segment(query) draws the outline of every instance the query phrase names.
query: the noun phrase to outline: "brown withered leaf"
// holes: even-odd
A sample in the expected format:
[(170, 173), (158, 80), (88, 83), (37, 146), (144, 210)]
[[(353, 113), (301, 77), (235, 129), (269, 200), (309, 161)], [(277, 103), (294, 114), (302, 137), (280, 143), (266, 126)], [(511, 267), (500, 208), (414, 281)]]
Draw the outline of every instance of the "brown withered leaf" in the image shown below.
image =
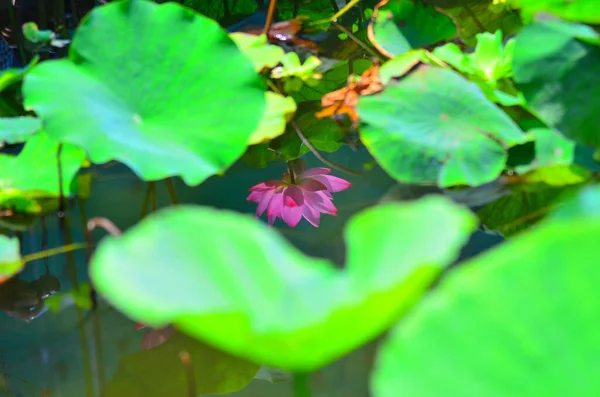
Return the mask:
[(384, 87), (381, 81), (379, 73), (379, 64), (376, 63), (370, 68), (365, 71), (358, 80), (353, 76), (349, 77), (347, 86), (327, 94), (323, 97), (321, 101), (323, 109), (315, 114), (316, 118), (335, 117), (340, 117), (345, 114), (347, 115), (353, 124), (359, 121), (359, 117), (356, 108), (360, 96), (371, 95), (381, 91)]

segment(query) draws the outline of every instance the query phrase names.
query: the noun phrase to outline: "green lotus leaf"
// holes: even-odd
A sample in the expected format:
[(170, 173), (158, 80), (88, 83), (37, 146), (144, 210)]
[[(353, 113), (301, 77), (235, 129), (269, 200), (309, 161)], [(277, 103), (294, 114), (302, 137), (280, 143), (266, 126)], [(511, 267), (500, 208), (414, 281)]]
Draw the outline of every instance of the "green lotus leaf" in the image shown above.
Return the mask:
[(579, 0), (575, 1), (553, 0), (511, 0), (514, 5), (520, 7), (523, 13), (527, 15), (532, 15), (539, 12), (549, 12), (563, 19), (577, 22), (581, 22), (593, 24), (600, 24), (600, 9), (597, 0)]
[[(23, 205), (31, 206), (31, 200), (56, 197), (60, 195), (60, 189), (58, 157), (59, 144), (52, 140), (45, 132), (41, 131), (29, 139), (22, 150), (18, 155), (0, 154), (0, 168), (2, 172), (0, 176), (0, 208), (15, 208), (11, 206), (19, 202)], [(68, 144), (63, 144), (60, 154), (60, 166), (62, 179), (63, 195), (68, 196), (76, 192), (75, 185), (71, 183), (85, 159), (85, 152), (78, 147)]]
[[(344, 132), (336, 122), (330, 118), (319, 119), (315, 118), (313, 112), (307, 112), (296, 118), (299, 127), (304, 135), (315, 148), (320, 151), (331, 153), (335, 152), (343, 146), (342, 140), (345, 136)], [(281, 159), (290, 160), (295, 159), (311, 151), (302, 141), (296, 132), (293, 128), (288, 128), (285, 134), (271, 142), (270, 148), (274, 150), (278, 153)]]
[[(375, 397), (396, 397), (400, 394), (415, 397), (435, 396), (458, 397), (491, 397), (512, 395), (535, 396), (561, 396), (565, 395), (592, 396), (600, 394), (600, 380), (597, 376), (597, 365), (600, 352), (600, 301), (596, 297), (600, 280), (597, 253), (600, 218), (596, 213), (552, 220), (464, 264), (450, 275), (398, 324), (380, 348), (371, 388)], [(595, 200), (600, 201), (600, 192), (596, 187)]]
[(549, 219), (567, 220), (576, 217), (594, 217), (598, 218), (600, 214), (600, 201), (598, 198), (599, 188), (597, 184), (592, 186), (586, 186), (580, 190), (576, 196), (565, 203), (550, 215)]
[(2, 147), (4, 142), (11, 144), (24, 142), (31, 136), (41, 129), (42, 125), (40, 120), (37, 118), (28, 116), (26, 117), (0, 118), (0, 147)]
[(412, 49), (426, 47), (433, 44), (456, 37), (457, 33), (456, 27), (450, 18), (434, 11), (422, 3), (408, 0), (388, 0), (377, 7), (372, 18), (370, 28), (371, 32), (370, 39), (379, 51), (390, 58), (403, 54)]
[[(466, 44), (470, 46), (475, 46), (476, 42), (476, 35), (485, 32), (495, 32), (499, 30), (503, 33), (504, 37), (517, 32), (522, 28), (523, 24), (519, 14), (508, 4), (502, 1), (486, 0), (425, 0), (425, 2), (434, 5), (450, 18), (458, 28), (459, 35)], [(444, 3), (444, 5), (438, 5)]]
[(8, 87), (21, 81), (22, 81), (26, 74), (30, 72), (37, 63), (40, 57), (36, 56), (31, 61), (26, 67), (22, 68), (11, 68), (4, 70), (0, 72), (0, 92), (4, 91)]
[(575, 142), (568, 139), (558, 132), (547, 128), (536, 128), (527, 132), (534, 137), (535, 147), (535, 157), (533, 161), (527, 164), (515, 166), (515, 170), (519, 173), (526, 173), (540, 168), (552, 166), (568, 166), (573, 164), (575, 155)]
[(254, 167), (261, 168), (265, 168), (268, 164), (270, 162), (278, 159), (277, 153), (273, 150), (269, 148), (270, 143), (263, 143), (249, 146), (247, 150), (242, 157), (241, 160), (250, 165)]
[(273, 68), (278, 64), (285, 53), (282, 47), (269, 44), (265, 34), (257, 36), (243, 33), (231, 33), (229, 36), (236, 44), (242, 53), (244, 53), (252, 62), (257, 72), (261, 72), (265, 68)]
[(258, 127), (250, 137), (248, 144), (251, 145), (257, 144), (269, 139), (272, 139), (284, 133), (287, 120), (292, 117), (296, 110), (296, 104), (292, 97), (287, 97), (271, 92), (266, 92), (266, 108), (262, 119)]
[(379, 95), (363, 97), (359, 100), (358, 113), (365, 124), (361, 129), (361, 140), (385, 171), (398, 181), (409, 183), (436, 183), (443, 187), (457, 185), (478, 185), (494, 180), (504, 169), (507, 158), (506, 150), (512, 146), (530, 140), (505, 113), (488, 101), (477, 85), (466, 80), (453, 71), (425, 66), (418, 69), (400, 81), (391, 85)]
[(600, 61), (600, 46), (588, 42), (600, 39), (599, 35), (589, 28), (579, 25), (555, 21), (545, 21), (529, 25), (517, 36), (513, 64), (514, 78), (528, 103), (538, 117), (549, 126), (555, 128), (567, 137), (584, 144), (600, 146), (600, 135), (597, 127), (600, 123), (600, 75), (596, 71)]
[(550, 212), (564, 203), (566, 199), (579, 190), (584, 185), (554, 186), (543, 183), (535, 183), (518, 188), (510, 195), (503, 197), (477, 210), (476, 214), (486, 228), (498, 232), (507, 238), (511, 237), (528, 229), (535, 225), (547, 216)]
[(445, 62), (466, 76), (472, 81), (478, 84), (489, 100), (507, 106), (524, 105), (523, 96), (509, 79), (512, 75), (512, 61), (515, 39), (507, 40), (506, 46), (503, 42), (502, 32), (499, 30), (494, 33), (488, 33), (476, 34), (477, 44), (474, 52), (464, 54), (455, 43), (449, 43), (434, 50), (433, 54), (436, 58)]
[(165, 342), (154, 348), (121, 357), (118, 368), (107, 386), (107, 395), (114, 397), (149, 397), (182, 396), (188, 395), (188, 380), (182, 363), (179, 357), (180, 352), (185, 351), (190, 355), (195, 387), (195, 395), (218, 394), (232, 393), (241, 389), (250, 383), (258, 372), (260, 367), (250, 362), (230, 355), (180, 333), (176, 333)]
[(68, 59), (48, 61), (38, 66), (26, 76), (23, 88), (26, 108), (36, 111), (49, 135), (62, 142), (72, 143), (85, 148), (92, 162), (99, 163), (115, 160), (125, 163), (144, 180), (155, 180), (178, 174), (189, 186), (200, 183), (210, 176), (222, 172), (243, 154), (250, 136), (256, 129), (265, 110), (264, 87), (250, 60), (240, 52), (224, 30), (215, 22), (175, 3), (157, 4), (143, 0), (123, 0), (96, 8), (83, 20), (73, 39)]
[(270, 76), (274, 79), (282, 79), (284, 83), (284, 89), (286, 93), (300, 91), (303, 85), (307, 85), (310, 87), (317, 85), (323, 75), (315, 70), (323, 63), (315, 56), (310, 56), (302, 63), (298, 55), (294, 52), (288, 52), (280, 59), (281, 65), (272, 70)]
[(216, 20), (223, 20), (237, 16), (246, 16), (254, 13), (257, 8), (257, 4), (255, 0), (231, 0), (217, 1), (195, 0), (183, 0), (182, 4), (204, 15), (209, 18)]
[(384, 63), (379, 70), (379, 74), (382, 84), (386, 85), (394, 78), (400, 78), (410, 71), (410, 70), (421, 62), (427, 59), (426, 56), (425, 51), (421, 49), (414, 50), (410, 50), (405, 53), (395, 57)]
[(8, 237), (4, 235), (0, 235), (0, 284), (4, 282), (18, 273), (24, 265), (20, 253), (19, 239), (15, 237)]
[(107, 237), (100, 244), (91, 261), (90, 274), (96, 289), (118, 309), (135, 320), (159, 328), (170, 322), (184, 332), (232, 354), (266, 365), (300, 372), (313, 370), (330, 362), (381, 333), (416, 301), (447, 264), (453, 261), (475, 226), (474, 217), (469, 211), (442, 197), (432, 197), (413, 203), (390, 203), (367, 210), (353, 217), (346, 228), (345, 235), (348, 249), (346, 270), (338, 272), (328, 260), (305, 256), (280, 235), (253, 217), (205, 207), (180, 206), (163, 210), (144, 220), (120, 237)]

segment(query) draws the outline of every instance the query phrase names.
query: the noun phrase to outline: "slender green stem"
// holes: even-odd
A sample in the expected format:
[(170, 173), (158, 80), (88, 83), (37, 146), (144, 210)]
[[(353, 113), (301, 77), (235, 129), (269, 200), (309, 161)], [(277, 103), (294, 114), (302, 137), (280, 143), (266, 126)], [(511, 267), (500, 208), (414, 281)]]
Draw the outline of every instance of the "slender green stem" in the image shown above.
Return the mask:
[(293, 167), (291, 161), (287, 161), (288, 172), (289, 172), (292, 185), (293, 184), (295, 184), (295, 175)]
[(295, 373), (293, 376), (293, 385), (294, 397), (311, 397), (310, 388), (309, 375), (305, 373)]
[(380, 55), (377, 53), (361, 40), (356, 37), (353, 33), (340, 24), (335, 21), (332, 21), (332, 24), (341, 31), (346, 34), (349, 38), (355, 42), (361, 47), (367, 51), (370, 55), (376, 58), (381, 59)]
[(25, 263), (55, 255), (66, 253), (76, 250), (86, 248), (86, 243), (70, 243), (70, 244), (63, 246), (55, 248), (49, 249), (34, 253), (26, 255), (22, 257), (22, 261)]
[(291, 120), (291, 124), (294, 129), (304, 145), (308, 147), (311, 152), (315, 155), (315, 157), (328, 166), (341, 172), (352, 175), (358, 176), (362, 176), (362, 173), (355, 171), (351, 170), (333, 162), (324, 157), (312, 144), (303, 133), (295, 120)]

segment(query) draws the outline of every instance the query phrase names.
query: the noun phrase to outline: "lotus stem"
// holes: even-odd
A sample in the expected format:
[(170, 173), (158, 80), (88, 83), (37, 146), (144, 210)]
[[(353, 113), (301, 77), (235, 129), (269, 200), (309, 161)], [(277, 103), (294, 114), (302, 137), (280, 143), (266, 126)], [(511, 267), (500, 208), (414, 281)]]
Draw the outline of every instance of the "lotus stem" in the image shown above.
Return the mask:
[(264, 29), (264, 34), (268, 36), (268, 34), (272, 25), (275, 11), (276, 9), (277, 0), (270, 0), (269, 5), (267, 17)]
[(87, 224), (87, 229), (90, 231), (94, 230), (96, 227), (100, 227), (112, 235), (117, 237), (122, 235), (122, 231), (111, 221), (106, 218), (96, 217), (89, 220)]
[(188, 390), (188, 397), (196, 397), (196, 388), (193, 369), (192, 365), (192, 361), (189, 352), (185, 351), (181, 351), (178, 355), (181, 362), (184, 368), (186, 375)]
[(363, 174), (359, 172), (348, 169), (329, 160), (322, 155), (310, 142), (302, 132), (299, 126), (295, 120), (291, 120), (291, 124), (301, 140), (318, 159), (325, 164), (332, 168), (344, 173), (351, 175), (358, 176), (362, 176)]

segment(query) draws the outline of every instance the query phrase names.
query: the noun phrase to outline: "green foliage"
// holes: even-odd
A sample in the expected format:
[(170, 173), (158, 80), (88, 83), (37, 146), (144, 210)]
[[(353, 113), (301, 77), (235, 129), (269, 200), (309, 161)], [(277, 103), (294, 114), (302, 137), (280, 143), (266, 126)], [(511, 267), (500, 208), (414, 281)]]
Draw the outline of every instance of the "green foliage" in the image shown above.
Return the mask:
[(574, 140), (582, 143), (596, 146), (600, 146), (600, 135), (597, 127), (600, 123), (600, 103), (595, 99), (600, 97), (600, 75), (595, 72), (600, 61), (600, 36), (589, 27), (564, 22), (546, 21), (527, 26), (517, 37), (514, 52), (514, 77), (528, 104), (542, 121)]
[(210, 176), (222, 172), (243, 154), (250, 136), (256, 129), (265, 108), (264, 88), (249, 59), (241, 53), (217, 23), (173, 3), (159, 5), (141, 0), (125, 0), (97, 8), (88, 15), (77, 30), (67, 59), (44, 62), (26, 76), (23, 88), (26, 107), (35, 111), (42, 120), (49, 135), (62, 142), (69, 142), (85, 148), (92, 162), (102, 163), (115, 159), (125, 163), (143, 179), (152, 181), (179, 174), (187, 184), (196, 185)]
[[(298, 117), (296, 121), (305, 136), (317, 150), (327, 152), (335, 152), (344, 145), (340, 141), (345, 135), (336, 122), (328, 118), (324, 119), (316, 119), (312, 113), (308, 112)], [(270, 147), (275, 150), (281, 159), (289, 160), (297, 158), (309, 152), (309, 148), (303, 143), (293, 128), (289, 128), (285, 135), (273, 141)]]
[(522, 27), (522, 22), (519, 14), (504, 2), (491, 0), (425, 0), (425, 2), (434, 5), (445, 3), (442, 7), (442, 12), (450, 17), (458, 28), (459, 34), (463, 41), (470, 46), (474, 46), (476, 41), (476, 35), (485, 32), (495, 32), (500, 29), (506, 38), (509, 34), (518, 32)]
[[(135, 353), (121, 357), (116, 371), (107, 386), (107, 394), (116, 397), (161, 397), (169, 395), (178, 396), (184, 396), (188, 394), (188, 381), (185, 376), (184, 369), (179, 357), (180, 352), (185, 351), (190, 355), (194, 381), (196, 388), (195, 395), (216, 394), (225, 394), (237, 391), (246, 386), (252, 380), (259, 370), (259, 366), (245, 360), (232, 356), (182, 334), (177, 333), (162, 344), (152, 349)], [(157, 332), (150, 330), (146, 332)]]
[[(22, 212), (38, 212), (42, 209), (31, 201), (39, 199), (56, 197), (60, 195), (60, 189), (58, 157), (59, 144), (54, 141), (44, 132), (39, 132), (28, 140), (20, 153), (16, 156), (5, 154), (0, 154), (0, 200), (0, 208), (10, 208)], [(79, 148), (69, 144), (63, 144), (60, 154), (63, 195), (68, 196), (76, 192), (75, 185), (71, 183), (85, 159), (85, 153)]]
[(0, 92), (4, 91), (5, 89), (14, 84), (21, 82), (27, 73), (29, 73), (32, 69), (37, 63), (39, 59), (38, 57), (34, 57), (34, 58), (26, 67), (22, 68), (10, 68), (0, 72)]
[(348, 78), (350, 73), (357, 75), (361, 74), (371, 66), (372, 62), (368, 60), (361, 59), (353, 61), (343, 61), (338, 63), (330, 70), (323, 74), (323, 76), (312, 85), (303, 85), (299, 92), (290, 93), (297, 103), (308, 101), (320, 100), (325, 95), (347, 84)]
[(257, 36), (241, 33), (232, 33), (229, 36), (236, 44), (241, 52), (251, 60), (257, 72), (260, 72), (266, 68), (272, 69), (281, 61), (284, 56), (284, 50), (280, 47), (268, 44), (268, 40), (265, 34)]
[(383, 6), (379, 6), (375, 11), (371, 26), (376, 46), (380, 52), (391, 58), (402, 54), (412, 49), (424, 47), (456, 37), (456, 27), (447, 16), (434, 12), (422, 3), (415, 2), (408, 0), (389, 0)]
[(534, 14), (540, 12), (548, 12), (554, 14), (563, 19), (578, 22), (584, 22), (594, 24), (600, 24), (600, 9), (597, 0), (579, 0), (575, 1), (553, 0), (510, 0), (513, 5), (520, 7), (523, 13), (530, 17)]
[(14, 237), (8, 237), (4, 235), (0, 235), (0, 284), (4, 282), (19, 272), (24, 264), (21, 258), (18, 238)]
[(294, 52), (288, 52), (280, 59), (281, 65), (273, 69), (271, 73), (271, 78), (276, 79), (281, 79), (284, 84), (284, 88), (285, 92), (291, 92), (300, 91), (303, 85), (305, 84), (313, 88), (323, 76), (315, 70), (321, 65), (321, 61), (316, 56), (310, 56), (303, 64), (300, 60), (298, 55)]
[[(397, 397), (399, 391), (411, 396), (504, 396), (513, 392), (524, 395), (597, 395), (600, 391), (600, 383), (595, 375), (600, 339), (597, 329), (600, 312), (600, 302), (596, 297), (600, 274), (596, 257), (600, 220), (597, 213), (584, 211), (554, 219), (515, 239), (466, 263), (450, 275), (410, 313), (392, 332), (379, 353), (372, 386), (375, 397)], [(596, 187), (594, 194), (586, 198), (600, 201), (600, 192)]]
[[(117, 308), (138, 321), (158, 327), (171, 323), (183, 331), (228, 352), (261, 363), (287, 369), (309, 371), (326, 364), (382, 332), (414, 303), (447, 264), (454, 260), (474, 226), (473, 216), (466, 210), (452, 204), (446, 199), (436, 197), (409, 204), (390, 204), (372, 209), (355, 216), (346, 227), (345, 235), (348, 251), (346, 271), (336, 271), (328, 261), (305, 256), (261, 222), (248, 216), (201, 207), (180, 207), (164, 210), (145, 220), (119, 238), (104, 238), (92, 259), (90, 273), (95, 287)], [(177, 266), (171, 270), (165, 268), (164, 263), (173, 263)], [(211, 233), (199, 234), (196, 230), (207, 230)], [(396, 239), (397, 233), (403, 233), (403, 239)]]
[(280, 135), (285, 131), (286, 121), (291, 118), (296, 110), (296, 104), (293, 98), (284, 96), (271, 92), (266, 92), (266, 108), (262, 118), (257, 128), (250, 137), (248, 143), (251, 145), (259, 143), (265, 140), (272, 139)]
[(523, 99), (510, 80), (512, 76), (512, 69), (513, 53), (515, 41), (511, 39), (504, 45), (501, 31), (499, 30), (494, 33), (484, 33), (476, 35), (477, 45), (472, 53), (463, 53), (455, 43), (449, 43), (434, 50), (433, 55), (451, 66), (479, 85), (488, 98), (492, 101), (507, 106), (519, 105), (523, 104)]
[[(255, 0), (227, 0), (217, 1), (195, 0), (184, 0), (183, 3), (185, 6), (190, 8), (209, 18), (216, 20), (220, 20), (228, 18), (238, 15), (246, 15), (251, 14), (257, 9)], [(227, 11), (229, 11), (229, 15), (227, 15)]]
[(24, 142), (31, 136), (41, 129), (41, 123), (39, 119), (34, 117), (16, 117), (12, 118), (0, 118), (0, 148), (2, 147), (4, 142), (11, 144)]
[[(511, 195), (501, 198), (485, 206), (476, 212), (483, 225), (488, 229), (501, 233), (504, 237), (508, 238), (530, 228), (544, 218), (554, 209), (562, 205), (565, 199), (580, 189), (583, 185), (576, 185), (565, 187), (560, 186), (558, 187), (543, 183), (539, 183), (525, 187), (517, 187)], [(556, 169), (552, 169), (552, 173), (556, 173)]]
[(389, 174), (400, 182), (417, 183), (433, 183), (443, 187), (457, 185), (477, 185), (492, 181), (503, 171), (507, 158), (506, 150), (510, 147), (530, 140), (507, 115), (487, 100), (479, 88), (452, 71), (423, 66), (397, 83), (389, 86), (381, 95), (364, 97), (360, 100), (358, 110), (361, 118), (366, 124), (361, 130), (361, 139), (378, 162)]
[[(373, 396), (491, 396), (509, 394), (596, 395), (600, 387), (593, 374), (600, 338), (594, 332), (600, 308), (594, 296), (600, 276), (594, 261), (595, 238), (600, 230), (600, 188), (584, 188), (598, 178), (600, 151), (600, 35), (597, 25), (600, 21), (597, 0), (386, 0), (363, 0), (330, 25), (330, 18), (344, 2), (327, 0), (279, 0), (275, 22), (284, 22), (268, 36), (226, 32), (223, 28), (242, 20), (256, 25), (253, 0), (154, 2), (146, 0), (118, 0), (91, 10), (77, 28), (67, 58), (0, 72), (0, 228), (27, 231), (38, 216), (57, 208), (59, 195), (89, 198), (93, 173), (77, 174), (83, 164), (119, 161), (147, 182), (179, 175), (187, 185), (197, 185), (214, 175), (223, 175), (238, 158), (255, 167), (298, 159), (309, 152), (291, 119), (318, 151), (332, 153), (347, 144), (364, 145), (374, 159), (348, 156), (351, 169), (380, 167), (399, 182), (375, 206), (351, 218), (345, 226), (346, 266), (340, 271), (330, 261), (303, 254), (278, 232), (252, 217), (224, 210), (184, 205), (159, 211), (118, 237), (105, 237), (94, 254), (89, 269), (94, 287), (109, 303), (132, 319), (154, 327), (172, 325), (182, 331), (157, 348), (123, 357), (106, 390), (110, 396), (152, 396), (232, 393), (258, 378), (274, 381), (290, 375), (260, 366), (266, 364), (303, 374), (326, 365), (398, 324), (381, 350), (373, 380)], [(475, 217), (465, 206), (472, 208), (483, 226), (511, 240), (459, 267), (449, 269), (475, 226)], [(19, 272), (23, 264), (17, 240), (0, 235), (0, 283)], [(29, 22), (22, 31), (33, 54), (60, 43), (55, 33)], [(89, 283), (47, 301), (56, 310), (67, 297), (83, 308), (91, 305)], [(305, 240), (322, 240), (340, 232), (343, 218), (337, 224)], [(306, 17), (299, 32), (289, 21), (296, 6)], [(326, 193), (317, 178), (301, 188)], [(191, 353), (191, 367), (182, 366), (180, 351)], [(424, 294), (441, 274), (449, 274), (434, 291)], [(292, 187), (287, 187), (286, 206), (293, 205)], [(462, 205), (441, 197), (418, 198), (438, 192)], [(340, 23), (364, 43), (338, 29)], [(345, 117), (356, 110), (360, 119)], [(191, 379), (197, 390), (187, 390)]]

